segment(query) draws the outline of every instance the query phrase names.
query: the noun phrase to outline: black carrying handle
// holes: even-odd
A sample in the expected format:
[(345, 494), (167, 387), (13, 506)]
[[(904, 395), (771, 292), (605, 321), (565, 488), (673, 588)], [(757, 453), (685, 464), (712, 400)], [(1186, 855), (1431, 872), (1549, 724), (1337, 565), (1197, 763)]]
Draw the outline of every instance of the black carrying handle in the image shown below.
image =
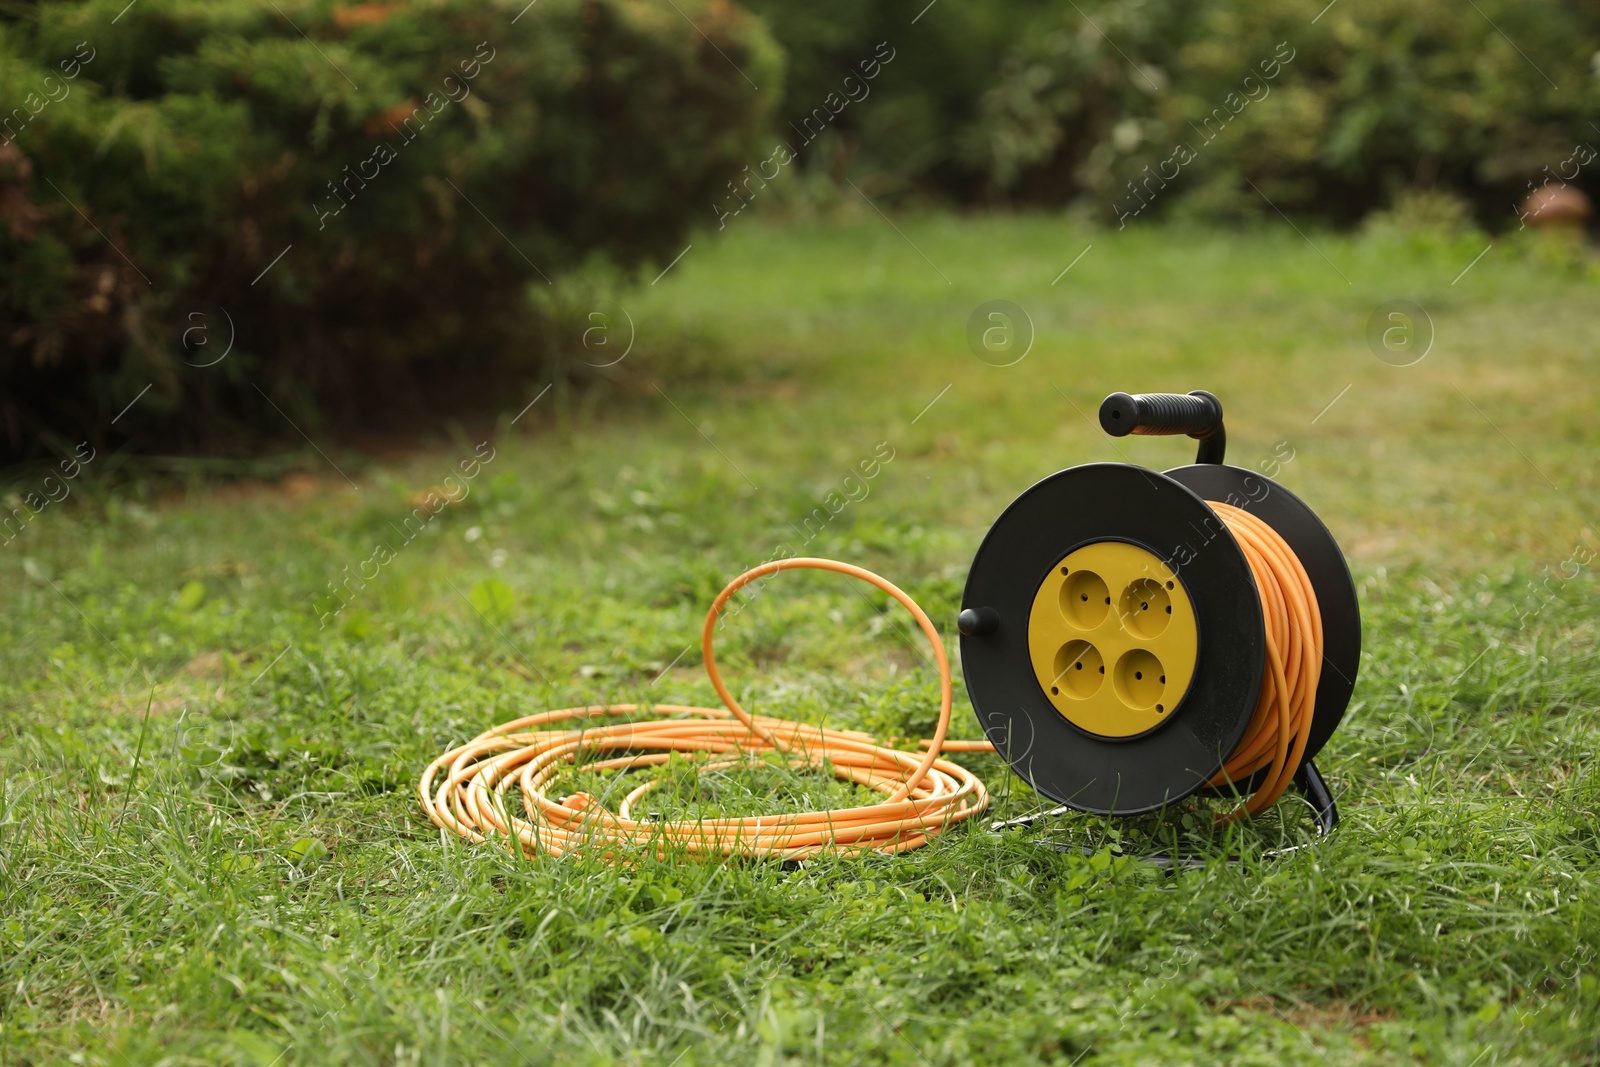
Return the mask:
[(1185, 394), (1161, 393), (1144, 394), (1112, 393), (1105, 398), (1099, 410), (1099, 420), (1103, 430), (1111, 436), (1122, 437), (1130, 434), (1147, 435), (1187, 435), (1200, 441), (1196, 463), (1223, 464), (1226, 444), (1222, 406), (1217, 397), (1207, 391), (1198, 390)]

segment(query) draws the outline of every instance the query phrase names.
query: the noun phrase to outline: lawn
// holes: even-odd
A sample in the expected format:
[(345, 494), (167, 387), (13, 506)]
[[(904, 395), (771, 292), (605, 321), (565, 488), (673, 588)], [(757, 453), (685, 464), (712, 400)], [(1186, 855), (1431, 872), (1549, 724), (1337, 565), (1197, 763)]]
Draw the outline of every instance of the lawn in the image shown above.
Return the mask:
[[(635, 332), (629, 355), (588, 386), (509, 390), (499, 418), (423, 426), (404, 450), (313, 426), (288, 475), (264, 482), (98, 454), (54, 504), (0, 551), (5, 706), (0, 729), (0, 1063), (784, 1063), (1600, 1063), (1600, 794), (1595, 516), (1600, 317), (1594, 272), (1529, 239), (1449, 238), (1145, 227), (1089, 229), (1057, 216), (851, 220), (784, 230), (746, 219), (696, 243), (662, 278), (616, 295)], [(1320, 512), (1346, 551), (1363, 601), (1366, 649), (1351, 713), (1320, 759), (1345, 816), (1334, 838), (1282, 859), (1255, 859), (1264, 845), (1305, 839), (1305, 813), (1289, 798), (1254, 826), (1212, 834), (1190, 817), (1191, 844), (1215, 862), (1170, 876), (1135, 860), (1151, 829), (1072, 815), (1032, 832), (991, 832), (985, 816), (910, 854), (775, 862), (521, 857), (441, 835), (420, 812), (413, 784), (428, 760), (498, 721), (589, 701), (716, 703), (693, 648), (706, 606), (728, 578), (776, 554), (825, 554), (873, 568), (913, 593), (951, 641), (966, 566), (988, 525), (1014, 494), (1055, 469), (1087, 461), (1188, 463), (1190, 441), (1104, 437), (1092, 417), (1105, 392), (1196, 389), (1225, 401), (1232, 463), (1270, 470)], [(731, 686), (754, 710), (905, 739), (930, 729), (938, 687), (902, 616), (833, 575), (782, 575), (730, 623), (720, 645)], [(1025, 308), (1037, 334), (1021, 361), (997, 367), (968, 351), (968, 315), (997, 298)], [(1392, 299), (1425, 307), (1435, 338), (1419, 363), (1374, 357), (1368, 318)], [(769, 770), (723, 775), (714, 792), (731, 808), (811, 803), (836, 789)], [(1045, 807), (995, 756), (961, 757), (988, 782), (999, 819)], [(864, 459), (879, 471), (830, 521), (805, 523)], [(433, 486), (464, 496), (407, 539), (402, 521)], [(959, 685), (954, 736), (979, 736)]]

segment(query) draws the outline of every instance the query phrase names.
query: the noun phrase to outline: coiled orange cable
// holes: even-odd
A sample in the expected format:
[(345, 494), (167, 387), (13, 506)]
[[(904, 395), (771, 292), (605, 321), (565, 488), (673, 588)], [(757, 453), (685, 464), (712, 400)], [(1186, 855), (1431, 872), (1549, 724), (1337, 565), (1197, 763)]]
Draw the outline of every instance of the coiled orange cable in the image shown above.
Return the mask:
[(1226, 503), (1212, 502), (1211, 506), (1228, 526), (1251, 568), (1261, 600), (1267, 649), (1263, 679), (1254, 714), (1240, 743), (1209, 784), (1219, 788), (1242, 782), (1265, 768), (1265, 778), (1245, 805), (1222, 818), (1256, 815), (1281, 797), (1298, 770), (1309, 736), (1323, 655), (1323, 630), (1315, 590), (1298, 557), (1278, 533), (1257, 516)]
[[(707, 672), (726, 709), (655, 704), (656, 719), (590, 726), (588, 721), (629, 715), (644, 709), (635, 704), (570, 708), (533, 715), (498, 726), (435, 759), (418, 781), (422, 805), (436, 824), (472, 841), (515, 836), (525, 854), (560, 854), (591, 847), (641, 846), (655, 850), (799, 859), (823, 851), (907, 851), (987, 808), (986, 786), (968, 770), (941, 758), (952, 705), (951, 671), (940, 635), (924, 611), (901, 589), (866, 569), (827, 559), (795, 558), (767, 563), (739, 575), (714, 601), (704, 623), (702, 645)], [(830, 570), (871, 583), (894, 597), (912, 613), (934, 652), (940, 679), (939, 721), (925, 753), (906, 752), (876, 744), (870, 735), (747, 713), (723, 683), (712, 648), (716, 624), (728, 599), (751, 582), (784, 569)], [(545, 791), (554, 780), (577, 770), (621, 771), (665, 764), (674, 751), (699, 757), (702, 769), (718, 769), (781, 753), (793, 765), (825, 772), (886, 795), (882, 802), (856, 807), (761, 816), (667, 820), (635, 816), (634, 809), (662, 780), (647, 780), (627, 794), (613, 812), (590, 793), (556, 798)], [(513, 783), (519, 787), (523, 816), (512, 815), (506, 797)]]
[[(472, 841), (516, 838), (524, 854), (558, 854), (598, 846), (610, 853), (621, 845), (695, 853), (799, 859), (823, 851), (908, 851), (987, 808), (985, 784), (967, 769), (941, 758), (944, 751), (993, 752), (988, 741), (946, 740), (953, 698), (950, 668), (940, 635), (924, 611), (893, 583), (863, 568), (827, 559), (802, 557), (769, 562), (737, 577), (716, 597), (703, 624), (702, 647), (708, 675), (725, 709), (659, 704), (649, 708), (661, 718), (594, 726), (590, 721), (619, 718), (648, 709), (636, 704), (575, 707), (538, 713), (495, 727), (432, 761), (418, 781), (421, 803), (434, 823)], [(756, 579), (788, 569), (817, 569), (841, 573), (873, 584), (899, 601), (915, 617), (936, 657), (941, 694), (937, 727), (920, 754), (878, 744), (870, 735), (747, 713), (724, 685), (713, 651), (715, 628), (728, 599)], [(1224, 503), (1212, 503), (1244, 552), (1260, 592), (1268, 651), (1258, 704), (1241, 742), (1209, 784), (1224, 788), (1266, 771), (1257, 791), (1223, 820), (1258, 813), (1276, 801), (1291, 782), (1306, 747), (1322, 657), (1321, 620), (1313, 587), (1297, 557), (1277, 532), (1257, 517)], [(856, 807), (761, 816), (664, 820), (633, 815), (638, 803), (662, 782), (648, 779), (626, 795), (613, 811), (591, 793), (554, 798), (545, 786), (578, 770), (619, 772), (665, 764), (674, 752), (693, 754), (708, 771), (780, 754), (791, 762), (886, 794), (882, 802)], [(512, 814), (506, 799), (513, 784), (520, 792), (522, 816)]]

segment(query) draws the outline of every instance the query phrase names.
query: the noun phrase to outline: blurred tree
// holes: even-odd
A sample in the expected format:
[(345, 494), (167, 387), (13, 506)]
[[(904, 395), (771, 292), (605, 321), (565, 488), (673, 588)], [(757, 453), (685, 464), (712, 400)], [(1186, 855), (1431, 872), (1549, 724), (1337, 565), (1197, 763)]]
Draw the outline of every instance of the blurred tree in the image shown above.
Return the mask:
[(974, 159), (964, 143), (984, 120), (982, 95), (996, 83), (1000, 61), (1031, 28), (1054, 18), (1054, 7), (1031, 0), (994, 0), (981, 4), (896, 0), (870, 4), (840, 0), (798, 4), (772, 0), (744, 0), (745, 5), (763, 17), (786, 52), (789, 70), (777, 124), (779, 136), (794, 137), (795, 126), (833, 94), (845, 95), (844, 79), (861, 76), (861, 63), (873, 60), (882, 44), (894, 55), (868, 87), (867, 98), (842, 110), (823, 139), (800, 155), (810, 165), (824, 164), (870, 175), (874, 188), (907, 194), (918, 189), (965, 201), (982, 195), (987, 177), (984, 161)]
[[(1600, 6), (1575, 0), (1526, 5), (1509, 0), (1366, 0), (1328, 5), (1326, 0), (1226, 0), (1199, 6), (1168, 0), (1006, 0), (980, 5), (909, 0), (866, 6), (831, 0), (808, 5), (746, 0), (768, 20), (792, 67), (778, 126), (813, 108), (879, 40), (891, 41), (898, 55), (865, 102), (840, 114), (832, 152), (811, 151), (811, 159), (892, 193), (930, 195), (962, 202), (1058, 204), (1087, 199), (1107, 221), (1175, 208), (1223, 217), (1266, 210), (1258, 188), (1282, 209), (1349, 223), (1409, 190), (1434, 189), (1469, 199), (1484, 221), (1515, 224), (1514, 202), (1571, 158), (1577, 145), (1600, 141)], [(1599, 163), (1565, 179), (1600, 192)]]
[[(1515, 224), (1513, 205), (1544, 167), (1563, 163), (1581, 142), (1600, 142), (1592, 121), (1600, 112), (1600, 7), (1572, 2), (1531, 5), (1495, 0), (1463, 5), (1445, 0), (1381, 0), (1329, 6), (1322, 0), (1223, 0), (1187, 15), (1169, 0), (1117, 0), (1093, 11), (1094, 29), (1076, 9), (1064, 15), (1055, 31), (1019, 42), (986, 105), (991, 117), (990, 174), (1008, 192), (1046, 183), (1099, 199), (1113, 219), (1145, 198), (1214, 215), (1254, 214), (1264, 209), (1263, 195), (1282, 209), (1351, 223), (1410, 189), (1436, 189), (1467, 198), (1490, 225)], [(1109, 92), (1112, 113), (1099, 115), (1083, 98), (1082, 85), (1143, 81), (1140, 71), (1160, 71), (1149, 93)], [(1176, 179), (1149, 181), (1175, 153), (1194, 156)], [(1032, 130), (1031, 152), (997, 151), (1016, 130)], [(1600, 181), (1600, 166), (1577, 178), (1592, 188)], [(1071, 130), (1096, 131), (1088, 139), (1070, 137)]]

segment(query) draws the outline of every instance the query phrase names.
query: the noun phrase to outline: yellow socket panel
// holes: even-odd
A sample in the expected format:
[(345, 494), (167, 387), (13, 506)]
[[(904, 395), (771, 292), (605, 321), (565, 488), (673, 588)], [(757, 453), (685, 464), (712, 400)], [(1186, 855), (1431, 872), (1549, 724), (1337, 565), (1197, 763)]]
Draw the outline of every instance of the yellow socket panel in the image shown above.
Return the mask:
[(1125, 739), (1143, 734), (1167, 720), (1188, 691), (1197, 663), (1198, 629), (1193, 605), (1181, 580), (1152, 551), (1121, 541), (1102, 541), (1080, 547), (1058, 562), (1037, 591), (1030, 614), (1028, 634), (1030, 658), (1040, 685), (1053, 706), (1070, 722), (1092, 735)]

